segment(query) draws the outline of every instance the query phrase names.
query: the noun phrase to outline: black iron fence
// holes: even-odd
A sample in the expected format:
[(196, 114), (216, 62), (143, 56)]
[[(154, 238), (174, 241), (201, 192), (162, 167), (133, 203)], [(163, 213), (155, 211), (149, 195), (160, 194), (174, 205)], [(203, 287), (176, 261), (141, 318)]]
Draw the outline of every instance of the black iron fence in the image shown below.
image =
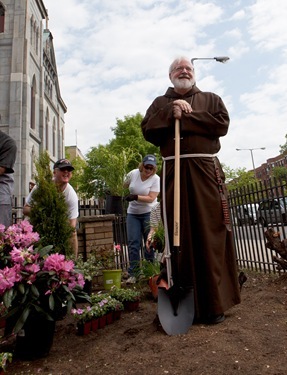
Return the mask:
[(286, 181), (280, 180), (271, 180), (262, 184), (261, 182), (239, 189), (234, 190), (229, 193), (229, 204), (233, 227), (234, 240), (236, 249), (238, 264), (239, 268), (244, 268), (271, 273), (278, 272), (277, 266), (272, 259), (272, 255), (276, 255), (266, 247), (266, 239), (264, 234), (267, 229), (271, 227), (277, 232), (279, 232), (281, 240), (286, 239), (287, 227), (287, 208)]
[[(229, 194), (229, 202), (230, 212), (238, 265), (239, 268), (244, 268), (269, 273), (273, 273), (278, 272), (277, 266), (272, 259), (272, 251), (266, 247), (266, 239), (264, 233), (270, 226), (280, 233), (281, 240), (286, 239), (287, 229), (287, 200), (286, 181), (280, 180), (276, 180), (266, 183), (262, 183), (254, 184), (248, 187), (232, 190)], [(128, 258), (126, 223), (126, 215), (116, 215), (113, 227), (115, 245), (120, 245), (122, 250), (121, 261), (123, 269), (127, 270)], [(97, 200), (79, 201), (79, 216), (86, 216), (105, 214), (105, 207), (104, 203)], [(13, 218), (14, 222), (23, 219), (23, 201), (19, 205), (16, 200), (13, 210)], [(140, 252), (143, 258), (143, 245)]]

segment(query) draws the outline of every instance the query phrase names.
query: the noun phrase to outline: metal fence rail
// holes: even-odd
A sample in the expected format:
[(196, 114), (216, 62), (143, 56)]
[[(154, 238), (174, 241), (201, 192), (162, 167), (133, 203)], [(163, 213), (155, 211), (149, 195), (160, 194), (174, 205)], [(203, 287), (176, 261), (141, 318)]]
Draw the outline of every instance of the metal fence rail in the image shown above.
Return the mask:
[[(277, 266), (272, 259), (272, 251), (266, 247), (266, 239), (264, 234), (267, 229), (271, 227), (276, 231), (280, 233), (281, 240), (286, 238), (286, 224), (283, 219), (287, 211), (286, 202), (286, 182), (282, 180), (275, 180), (267, 182), (255, 184), (240, 189), (232, 190), (229, 194), (229, 203), (230, 211), (233, 227), (234, 240), (236, 249), (238, 266), (243, 268), (270, 273), (278, 272)], [(282, 200), (284, 206), (279, 206), (278, 209), (268, 207), (258, 212), (258, 206), (262, 207), (262, 202), (266, 201), (271, 202), (276, 202)], [(242, 208), (246, 208), (251, 213), (251, 217), (242, 217)], [(269, 218), (268, 223), (264, 223), (261, 216)]]

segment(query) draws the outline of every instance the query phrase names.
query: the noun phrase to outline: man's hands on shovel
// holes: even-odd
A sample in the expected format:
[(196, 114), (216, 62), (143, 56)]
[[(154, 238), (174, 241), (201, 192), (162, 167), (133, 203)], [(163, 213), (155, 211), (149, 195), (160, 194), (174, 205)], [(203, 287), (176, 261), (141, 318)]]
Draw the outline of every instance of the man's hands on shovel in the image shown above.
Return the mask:
[(182, 113), (183, 112), (187, 113), (191, 113), (192, 112), (192, 108), (190, 104), (184, 100), (178, 99), (173, 102), (173, 112), (174, 118), (179, 119), (181, 119)]

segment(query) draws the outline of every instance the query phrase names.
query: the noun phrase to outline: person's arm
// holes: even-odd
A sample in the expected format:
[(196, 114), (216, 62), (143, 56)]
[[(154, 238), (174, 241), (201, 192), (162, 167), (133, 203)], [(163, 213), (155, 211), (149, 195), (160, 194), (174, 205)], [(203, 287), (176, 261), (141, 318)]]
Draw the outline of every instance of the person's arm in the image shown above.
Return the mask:
[(132, 171), (130, 171), (127, 175), (124, 180), (123, 186), (124, 188), (128, 188), (130, 184), (132, 177)]
[(151, 190), (147, 196), (139, 195), (138, 196), (137, 200), (141, 202), (147, 203), (151, 203), (154, 202), (154, 201), (157, 197), (159, 193), (160, 192), (153, 192)]
[(23, 214), (26, 216), (30, 216), (31, 212), (32, 198), (33, 195), (35, 190), (37, 189), (37, 186), (35, 185), (28, 195), (25, 202), (23, 209)]
[(152, 208), (150, 216), (150, 230), (147, 239), (146, 244), (146, 248), (148, 252), (150, 251), (150, 247), (152, 242), (153, 233), (154, 234), (158, 226), (162, 221), (161, 220), (160, 204), (159, 202)]
[(77, 222), (77, 218), (73, 219), (69, 219), (70, 224), (74, 229), (71, 236), (71, 245), (76, 259), (78, 256), (78, 246), (77, 229), (76, 230)]
[(147, 237), (146, 246), (147, 253), (148, 252), (150, 252), (150, 248), (152, 241), (153, 234), (155, 233), (156, 228), (152, 227), (151, 226), (149, 233)]
[(26, 202), (23, 208), (23, 214), (26, 216), (30, 216), (31, 210), (31, 206), (28, 204)]
[(9, 135), (5, 134), (1, 131), (0, 130), (0, 135), (3, 140), (1, 144), (0, 165), (0, 175), (7, 173), (7, 174), (14, 173), (14, 170), (13, 170), (16, 158), (17, 150), (17, 148), (15, 140), (10, 137)]

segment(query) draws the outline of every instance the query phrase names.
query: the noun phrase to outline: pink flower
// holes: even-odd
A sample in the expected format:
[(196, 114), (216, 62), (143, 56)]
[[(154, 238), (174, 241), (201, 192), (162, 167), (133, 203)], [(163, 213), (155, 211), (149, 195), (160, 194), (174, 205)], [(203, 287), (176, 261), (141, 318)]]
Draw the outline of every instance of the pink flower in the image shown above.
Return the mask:
[(31, 273), (34, 273), (35, 274), (40, 271), (40, 267), (39, 264), (33, 263), (35, 264), (29, 264), (24, 267), (24, 271)]
[(15, 282), (17, 282), (21, 280), (21, 276), (19, 271), (19, 267), (20, 266), (16, 265), (12, 268), (6, 267), (4, 269), (0, 269), (0, 293), (1, 295), (5, 293), (5, 291), (10, 289), (14, 286)]
[(19, 248), (14, 247), (10, 254), (11, 254), (11, 258), (14, 263), (18, 263), (23, 265), (25, 263), (33, 263), (37, 260), (39, 256), (38, 254), (34, 254), (33, 251), (34, 251), (33, 246), (28, 247), (30, 248)]
[(43, 270), (52, 271), (56, 271), (54, 272), (59, 273), (60, 271), (64, 271), (69, 272), (73, 270), (74, 266), (74, 262), (65, 260), (65, 256), (61, 254), (55, 253), (57, 254), (52, 254), (47, 257), (44, 263)]
[(121, 250), (121, 246), (122, 245), (118, 244), (114, 246), (114, 249), (118, 252), (122, 251)]

